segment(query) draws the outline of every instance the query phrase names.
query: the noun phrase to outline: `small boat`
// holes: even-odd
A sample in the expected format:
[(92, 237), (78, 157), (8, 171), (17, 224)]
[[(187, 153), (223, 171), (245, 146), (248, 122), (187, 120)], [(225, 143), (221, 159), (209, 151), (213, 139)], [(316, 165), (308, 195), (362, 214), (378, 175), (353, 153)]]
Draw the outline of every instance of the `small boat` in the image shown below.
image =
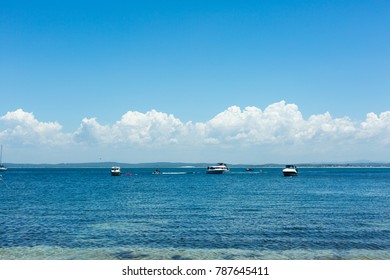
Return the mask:
[(298, 170), (296, 166), (294, 165), (286, 165), (282, 172), (283, 172), (284, 176), (294, 176), (298, 175)]
[(253, 172), (254, 170), (254, 168), (246, 168), (245, 171), (249, 172)]
[(162, 174), (161, 170), (157, 169), (151, 174), (157, 175)]
[(229, 172), (229, 169), (225, 163), (219, 163), (216, 165), (212, 166), (208, 166), (207, 169), (206, 173), (209, 174), (222, 174), (226, 172)]
[(121, 171), (120, 167), (116, 166), (113, 166), (111, 169), (111, 175), (114, 176), (119, 176), (121, 175)]
[(7, 167), (5, 167), (2, 163), (2, 149), (3, 151), (2, 146), (1, 144), (0, 159), (0, 172), (5, 171), (7, 171)]

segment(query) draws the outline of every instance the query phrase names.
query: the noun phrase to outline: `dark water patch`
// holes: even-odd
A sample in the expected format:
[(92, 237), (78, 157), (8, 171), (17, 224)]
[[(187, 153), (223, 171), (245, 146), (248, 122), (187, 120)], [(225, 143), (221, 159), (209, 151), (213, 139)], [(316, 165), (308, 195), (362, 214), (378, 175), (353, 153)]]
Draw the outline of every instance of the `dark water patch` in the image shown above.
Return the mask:
[(121, 251), (123, 252), (118, 252), (113, 254), (113, 256), (115, 259), (122, 260), (139, 260), (151, 258), (150, 257), (148, 254), (143, 254), (135, 253), (131, 251)]
[(173, 260), (191, 260), (191, 258), (186, 257), (179, 255), (174, 255), (170, 258)]

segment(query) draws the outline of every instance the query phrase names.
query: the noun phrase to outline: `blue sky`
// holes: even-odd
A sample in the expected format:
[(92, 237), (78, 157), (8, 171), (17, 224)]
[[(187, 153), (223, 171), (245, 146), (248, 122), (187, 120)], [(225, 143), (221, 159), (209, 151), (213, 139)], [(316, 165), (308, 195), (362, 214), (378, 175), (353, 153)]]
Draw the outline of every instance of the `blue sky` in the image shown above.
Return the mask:
[[(337, 160), (386, 160), (388, 154), (384, 153), (389, 144), (388, 138), (389, 123), (386, 112), (390, 111), (389, 93), (390, 89), (390, 18), (390, 1), (171, 1), (2, 1), (0, 12), (0, 140), (5, 145), (8, 156), (4, 159), (13, 162), (37, 162), (88, 161), (99, 158), (98, 151), (103, 153), (105, 159), (128, 161), (178, 160), (199, 161), (203, 159), (213, 161), (212, 154), (227, 161), (254, 162), (261, 161), (312, 161), (331, 160), (330, 154), (318, 155), (316, 151), (323, 150), (326, 142), (330, 151), (337, 151), (344, 142), (327, 135), (331, 132), (340, 134), (336, 128), (340, 120), (348, 119), (355, 129), (352, 137), (358, 139), (349, 145), (360, 147), (338, 155)], [(244, 121), (239, 128), (209, 127), (213, 120), (232, 106), (241, 107), (240, 120), (245, 119), (245, 107), (255, 107), (264, 112), (276, 104), (280, 110), (291, 109), (288, 105), (296, 105), (292, 111), (302, 116), (302, 126), (294, 128), (288, 143), (277, 141), (275, 134), (264, 140), (241, 128), (250, 126)], [(156, 148), (152, 151), (138, 143), (137, 149), (127, 133), (121, 141), (107, 140), (101, 129), (106, 128), (106, 133), (113, 134), (115, 124), (128, 112), (139, 112), (147, 119), (153, 111), (167, 115), (172, 115), (183, 124), (179, 134), (165, 138), (152, 129), (156, 126), (167, 124), (165, 116), (157, 114), (152, 121), (147, 122), (150, 144)], [(324, 117), (325, 123), (317, 124), (317, 130), (302, 140), (300, 129), (307, 131), (311, 116), (325, 116), (329, 112), (330, 118)], [(278, 153), (278, 149), (282, 144), (293, 146), (305, 155)], [(254, 122), (259, 125), (253, 129), (263, 135), (264, 123), (270, 123), (263, 113)], [(192, 137), (201, 139), (203, 144), (188, 142), (183, 135), (183, 127), (192, 131)], [(84, 139), (80, 140), (87, 130), (93, 136), (94, 148)], [(44, 130), (54, 123), (60, 128), (43, 137)], [(376, 124), (377, 133), (367, 133), (365, 123)], [(367, 122), (367, 113), (375, 113), (379, 121)], [(154, 145), (154, 136), (172, 142)], [(82, 122), (96, 117), (96, 125), (90, 128), (91, 122)], [(196, 122), (205, 126), (200, 133), (198, 126), (193, 132)], [(282, 126), (283, 119), (271, 119)], [(66, 143), (57, 143), (59, 138), (68, 139)], [(233, 155), (235, 149), (241, 151), (241, 156)], [(130, 129), (128, 123), (120, 129)], [(333, 127), (325, 132), (321, 127)], [(221, 143), (229, 143), (228, 147), (221, 147)], [(115, 143), (114, 151), (107, 148)], [(245, 133), (246, 143), (240, 141)], [(190, 121), (194, 127), (185, 126)], [(24, 127), (30, 131), (20, 131)]]

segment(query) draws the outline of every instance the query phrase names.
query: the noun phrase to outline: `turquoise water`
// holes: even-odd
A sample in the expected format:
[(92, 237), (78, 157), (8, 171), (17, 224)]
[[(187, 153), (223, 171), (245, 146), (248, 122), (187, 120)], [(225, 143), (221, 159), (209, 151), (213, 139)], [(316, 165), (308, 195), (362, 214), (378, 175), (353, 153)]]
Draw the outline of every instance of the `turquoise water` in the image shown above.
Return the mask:
[(283, 177), (280, 169), (267, 168), (246, 173), (243, 169), (232, 169), (228, 175), (205, 175), (205, 169), (161, 169), (168, 174), (152, 175), (153, 169), (122, 169), (123, 173), (131, 172), (131, 176), (111, 177), (108, 169), (10, 169), (2, 174), (3, 179), (0, 183), (0, 259), (390, 259), (390, 169), (370, 168), (301, 169), (298, 177)]

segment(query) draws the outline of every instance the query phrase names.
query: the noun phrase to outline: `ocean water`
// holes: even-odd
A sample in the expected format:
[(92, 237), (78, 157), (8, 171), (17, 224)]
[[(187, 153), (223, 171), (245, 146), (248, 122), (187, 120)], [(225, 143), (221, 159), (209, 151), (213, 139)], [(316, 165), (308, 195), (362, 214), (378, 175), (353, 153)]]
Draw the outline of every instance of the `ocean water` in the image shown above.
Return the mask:
[(246, 172), (242, 169), (232, 169), (230, 173), (221, 175), (206, 175), (204, 169), (161, 169), (166, 174), (152, 175), (153, 169), (122, 169), (124, 176), (112, 177), (109, 169), (10, 169), (2, 175), (0, 182), (0, 259), (201, 259), (390, 259), (390, 168), (301, 168), (298, 177), (283, 177), (280, 168), (257, 169), (253, 172)]

